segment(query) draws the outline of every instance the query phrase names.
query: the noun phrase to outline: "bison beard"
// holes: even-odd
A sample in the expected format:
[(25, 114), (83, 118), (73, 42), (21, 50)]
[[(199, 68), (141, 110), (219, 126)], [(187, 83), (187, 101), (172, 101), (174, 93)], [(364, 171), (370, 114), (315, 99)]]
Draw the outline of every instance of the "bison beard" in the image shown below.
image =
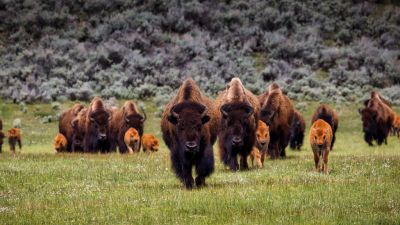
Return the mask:
[[(205, 185), (205, 178), (209, 176), (214, 170), (214, 160), (212, 146), (210, 142), (210, 132), (208, 126), (204, 125), (211, 119), (206, 113), (206, 106), (193, 102), (184, 102), (176, 105), (171, 109), (170, 115), (167, 119), (172, 126), (173, 133), (163, 133), (163, 137), (168, 146), (170, 146), (171, 154), (172, 167), (178, 177), (184, 184), (186, 188), (191, 189), (194, 181), (198, 187)], [(193, 181), (192, 172), (193, 165), (194, 166), (198, 177)]]
[[(248, 103), (240, 102), (236, 102), (232, 103), (228, 103), (221, 106), (220, 110), (222, 115), (221, 124), (219, 135), (219, 143), (221, 158), (222, 162), (229, 167), (232, 171), (248, 169), (247, 158), (251, 151), (256, 140), (255, 133), (256, 127), (254, 122), (249, 117), (254, 114), (254, 110)], [(238, 163), (237, 156), (240, 156), (240, 169)]]

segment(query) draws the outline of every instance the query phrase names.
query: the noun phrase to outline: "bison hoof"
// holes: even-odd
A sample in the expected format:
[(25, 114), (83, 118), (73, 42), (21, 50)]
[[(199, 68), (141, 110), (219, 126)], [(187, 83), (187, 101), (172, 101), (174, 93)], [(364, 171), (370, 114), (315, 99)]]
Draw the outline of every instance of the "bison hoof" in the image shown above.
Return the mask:
[(205, 178), (196, 177), (195, 182), (197, 187), (201, 187), (206, 186), (205, 179)]

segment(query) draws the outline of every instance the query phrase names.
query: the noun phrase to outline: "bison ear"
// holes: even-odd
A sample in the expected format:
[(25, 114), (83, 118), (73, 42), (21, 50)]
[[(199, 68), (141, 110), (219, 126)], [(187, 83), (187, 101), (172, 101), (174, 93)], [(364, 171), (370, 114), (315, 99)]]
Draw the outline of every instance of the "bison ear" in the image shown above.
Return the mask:
[(222, 113), (223, 118), (227, 118), (228, 116), (229, 109), (229, 105), (225, 104), (226, 105), (222, 105), (220, 109), (221, 115)]

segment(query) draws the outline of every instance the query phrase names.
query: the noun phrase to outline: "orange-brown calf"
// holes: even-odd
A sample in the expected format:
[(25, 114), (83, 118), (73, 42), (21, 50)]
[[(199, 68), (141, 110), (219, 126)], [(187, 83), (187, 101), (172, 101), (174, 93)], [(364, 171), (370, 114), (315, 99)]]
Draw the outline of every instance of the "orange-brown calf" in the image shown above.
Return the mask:
[(129, 154), (133, 154), (134, 150), (138, 148), (140, 138), (139, 134), (137, 130), (133, 128), (129, 128), (125, 133), (124, 137), (124, 141), (128, 149)]
[[(321, 172), (328, 174), (328, 159), (329, 153), (331, 149), (331, 145), (333, 134), (331, 126), (328, 123), (321, 119), (317, 119), (313, 124), (310, 130), (310, 142), (314, 155), (315, 167), (316, 171)], [(323, 162), (322, 169), (320, 166), (320, 158), (323, 158)]]
[(144, 152), (153, 151), (158, 151), (159, 145), (159, 140), (152, 134), (143, 134), (142, 139), (143, 150)]
[(21, 135), (20, 129), (16, 128), (10, 128), (12, 129), (8, 130), (8, 136), (7, 134), (9, 145), (10, 145), (10, 149), (14, 154), (15, 152), (15, 145), (18, 143), (20, 149), (22, 148)]
[(397, 114), (393, 122), (392, 128), (393, 134), (397, 136), (399, 139), (400, 137), (400, 116), (398, 115)]
[(67, 149), (67, 144), (68, 144), (67, 140), (64, 135), (63, 135), (60, 133), (58, 133), (55, 137), (53, 142), (54, 146), (54, 150), (56, 153), (59, 152), (65, 152)]
[(270, 140), (269, 128), (263, 121), (259, 120), (258, 123), (258, 127), (256, 133), (256, 142), (251, 152), (250, 157), (253, 167), (254, 165), (254, 159), (256, 159), (256, 163), (257, 167), (262, 168), (264, 163), (264, 160), (267, 155), (268, 149), (268, 147)]

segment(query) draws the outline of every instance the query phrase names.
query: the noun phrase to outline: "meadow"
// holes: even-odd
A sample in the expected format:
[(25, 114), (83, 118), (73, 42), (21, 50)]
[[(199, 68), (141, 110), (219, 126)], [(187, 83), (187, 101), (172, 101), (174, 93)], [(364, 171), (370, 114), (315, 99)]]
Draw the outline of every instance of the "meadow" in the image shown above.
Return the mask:
[[(20, 110), (20, 106), (1, 100), (0, 105), (0, 118), (3, 119), (4, 129), (9, 129), (14, 118), (22, 118), (23, 149), (14, 156), (10, 153), (7, 143), (3, 147), (3, 152), (0, 156), (0, 224), (400, 224), (400, 140), (394, 137), (389, 138), (388, 145), (369, 147), (363, 140), (360, 117), (356, 109), (362, 105), (357, 103), (333, 105), (341, 118), (334, 150), (330, 155), (330, 174), (326, 176), (315, 172), (313, 168), (314, 164), (308, 140), (308, 131), (311, 115), (318, 102), (305, 102), (301, 111), (306, 118), (307, 126), (305, 142), (301, 151), (294, 151), (287, 149), (287, 158), (282, 160), (266, 161), (264, 168), (233, 173), (227, 170), (219, 161), (218, 150), (214, 148), (216, 160), (216, 171), (207, 181), (207, 187), (190, 191), (184, 189), (171, 171), (168, 150), (162, 142), (159, 152), (150, 154), (140, 153), (132, 155), (109, 154), (105, 155), (63, 154), (55, 154), (52, 149), (52, 139), (57, 132), (57, 122), (43, 123), (41, 118), (50, 115), (56, 115), (58, 111), (49, 104), (29, 104), (25, 113)], [(153, 101), (144, 102), (148, 116), (145, 126), (145, 132), (151, 132), (161, 138), (159, 126), (160, 117), (155, 116), (156, 107)], [(74, 102), (67, 102), (60, 105), (61, 112)], [(400, 107), (395, 107), (396, 112), (400, 112)]]

